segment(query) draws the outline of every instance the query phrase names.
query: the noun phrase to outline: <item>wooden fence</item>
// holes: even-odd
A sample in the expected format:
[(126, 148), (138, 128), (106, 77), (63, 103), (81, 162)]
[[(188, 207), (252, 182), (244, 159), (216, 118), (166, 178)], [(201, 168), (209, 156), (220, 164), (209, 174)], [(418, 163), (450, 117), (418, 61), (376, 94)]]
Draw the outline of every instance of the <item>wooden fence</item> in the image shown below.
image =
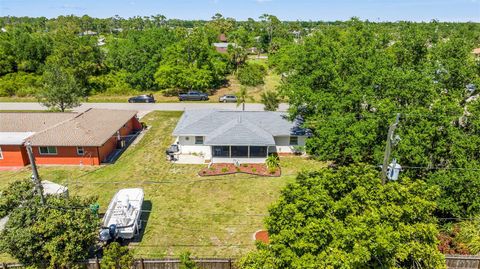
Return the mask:
[[(446, 255), (446, 264), (448, 269), (480, 269), (480, 256), (454, 255)], [(179, 259), (141, 259), (135, 261), (133, 269), (179, 269), (180, 263)], [(202, 269), (236, 269), (234, 259), (226, 259), (206, 258), (204, 259), (195, 259), (197, 266)], [(80, 263), (86, 269), (99, 269), (101, 268), (99, 260), (89, 260)], [(22, 269), (24, 265), (18, 264), (2, 264), (1, 268), (6, 269)]]
[[(133, 269), (180, 269), (180, 259), (141, 259), (135, 261)], [(234, 259), (226, 259), (206, 258), (204, 259), (194, 259), (198, 267), (202, 269), (236, 269), (234, 265)], [(78, 263), (85, 269), (99, 269), (101, 268), (99, 260), (92, 259), (87, 261), (82, 262)], [(23, 265), (19, 264), (3, 264), (2, 267), (4, 269), (24, 269)]]
[(450, 269), (480, 269), (480, 256), (457, 255), (456, 255), (446, 255), (446, 260), (447, 268)]

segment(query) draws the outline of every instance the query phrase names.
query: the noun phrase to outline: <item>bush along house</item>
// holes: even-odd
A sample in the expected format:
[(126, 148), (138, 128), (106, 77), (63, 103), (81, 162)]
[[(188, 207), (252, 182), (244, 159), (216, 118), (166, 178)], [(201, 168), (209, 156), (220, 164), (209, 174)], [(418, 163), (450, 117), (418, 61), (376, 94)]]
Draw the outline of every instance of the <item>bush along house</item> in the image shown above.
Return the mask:
[(225, 163), (263, 163), (269, 154), (274, 153), (281, 155), (295, 154), (302, 151), (309, 131), (300, 127), (303, 122), (298, 120), (292, 122), (287, 119), (286, 114), (278, 112), (262, 111), (251, 112), (243, 111), (201, 110), (189, 110), (184, 112), (173, 132), (176, 147), (178, 147), (178, 158), (193, 155), (202, 157), (204, 162)]
[(31, 144), (36, 163), (40, 165), (98, 165), (113, 159), (119, 154), (135, 133), (142, 129), (141, 125), (136, 116), (136, 111), (101, 109), (89, 109), (84, 112), (78, 113), (0, 113), (0, 166), (23, 166), (30, 164), (26, 150), (26, 142)]

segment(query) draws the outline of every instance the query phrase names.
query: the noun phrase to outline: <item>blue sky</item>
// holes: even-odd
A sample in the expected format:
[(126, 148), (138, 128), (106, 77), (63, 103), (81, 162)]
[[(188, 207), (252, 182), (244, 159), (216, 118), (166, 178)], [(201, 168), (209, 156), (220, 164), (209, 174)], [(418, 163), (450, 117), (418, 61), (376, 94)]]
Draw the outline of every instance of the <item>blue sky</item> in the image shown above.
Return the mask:
[(142, 16), (160, 14), (164, 15), (168, 18), (191, 19), (208, 19), (217, 12), (227, 17), (231, 17), (241, 20), (250, 17), (256, 19), (262, 14), (266, 13), (275, 15), (284, 20), (322, 20), (327, 21), (348, 19), (354, 16), (373, 21), (395, 21), (399, 20), (422, 21), (429, 21), (434, 18), (443, 21), (473, 21), (480, 22), (480, 0), (56, 0), (0, 0), (0, 16), (40, 16), (53, 17), (71, 14), (80, 15), (87, 14), (94, 17), (110, 17), (116, 15), (127, 17), (138, 15)]

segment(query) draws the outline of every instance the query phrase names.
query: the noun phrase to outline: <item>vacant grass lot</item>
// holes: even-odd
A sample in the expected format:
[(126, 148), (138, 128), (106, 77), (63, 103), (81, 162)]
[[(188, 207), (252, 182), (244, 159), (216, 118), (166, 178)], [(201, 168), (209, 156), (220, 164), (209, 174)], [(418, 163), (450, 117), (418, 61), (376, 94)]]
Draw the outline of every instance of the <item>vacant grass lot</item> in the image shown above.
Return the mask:
[[(145, 201), (143, 218), (146, 222), (143, 237), (139, 243), (130, 243), (137, 257), (157, 257), (176, 256), (180, 251), (188, 250), (198, 257), (237, 257), (255, 246), (252, 237), (256, 230), (264, 228), (263, 221), (269, 205), (279, 197), (280, 191), (287, 183), (292, 181), (299, 170), (320, 168), (326, 164), (297, 157), (281, 158), (283, 176), (279, 178), (265, 178), (246, 175), (236, 175), (213, 177), (198, 177), (197, 172), (204, 166), (200, 165), (173, 165), (165, 160), (164, 151), (172, 141), (171, 133), (182, 112), (153, 112), (142, 119), (152, 127), (138, 144), (129, 148), (115, 164), (99, 167), (40, 167), (40, 178), (68, 185), (71, 195), (97, 195), (101, 209), (105, 210), (111, 198), (118, 189), (129, 187), (142, 187), (145, 191)], [(9, 182), (30, 176), (30, 170), (26, 168), (19, 171), (0, 171), (0, 188), (4, 188)], [(0, 256), (0, 260), (9, 260), (8, 256)]]

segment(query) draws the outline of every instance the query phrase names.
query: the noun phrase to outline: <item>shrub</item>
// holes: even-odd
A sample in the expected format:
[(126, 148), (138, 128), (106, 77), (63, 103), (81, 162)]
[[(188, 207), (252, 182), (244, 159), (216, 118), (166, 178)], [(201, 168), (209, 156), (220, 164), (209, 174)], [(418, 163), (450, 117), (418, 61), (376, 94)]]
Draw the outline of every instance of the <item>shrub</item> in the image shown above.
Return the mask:
[(104, 250), (103, 257), (101, 263), (101, 268), (128, 269), (132, 268), (134, 261), (133, 255), (126, 246), (121, 246), (118, 242), (113, 242), (107, 246)]
[(273, 169), (274, 170), (280, 166), (280, 161), (277, 155), (272, 155), (274, 154), (270, 155), (269, 155), (266, 160), (265, 163), (268, 169), (271, 170)]
[(255, 173), (257, 172), (257, 169), (256, 168), (252, 168), (252, 172)]
[(227, 167), (223, 167), (221, 170), (222, 173), (226, 173), (228, 170), (228, 168)]
[(195, 261), (191, 258), (191, 253), (187, 251), (180, 254), (180, 264), (179, 268), (182, 269), (194, 269), (198, 268), (196, 265)]

